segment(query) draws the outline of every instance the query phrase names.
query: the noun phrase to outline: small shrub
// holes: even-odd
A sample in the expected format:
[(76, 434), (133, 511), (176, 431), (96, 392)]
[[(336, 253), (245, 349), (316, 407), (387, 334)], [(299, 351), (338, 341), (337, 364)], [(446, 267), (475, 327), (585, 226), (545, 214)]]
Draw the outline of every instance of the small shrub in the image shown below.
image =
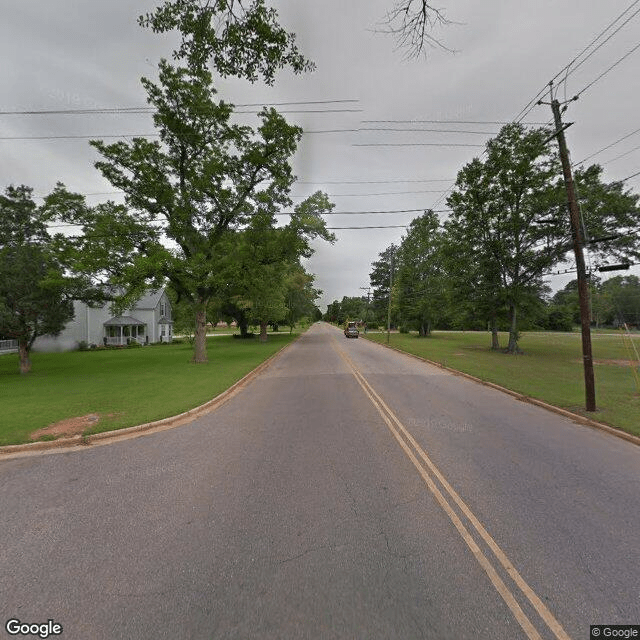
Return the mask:
[(87, 342), (83, 340), (80, 340), (78, 344), (78, 350), (80, 351), (84, 351), (88, 350), (89, 346)]

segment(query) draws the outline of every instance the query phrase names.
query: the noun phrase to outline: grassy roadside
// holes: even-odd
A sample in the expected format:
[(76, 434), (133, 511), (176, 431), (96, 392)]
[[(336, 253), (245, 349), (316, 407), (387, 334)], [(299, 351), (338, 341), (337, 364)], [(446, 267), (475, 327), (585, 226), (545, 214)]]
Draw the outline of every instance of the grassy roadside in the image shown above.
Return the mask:
[(30, 441), (29, 435), (38, 429), (62, 420), (96, 413), (100, 418), (86, 433), (94, 433), (131, 426), (175, 415), (205, 403), (229, 387), (298, 336), (283, 332), (271, 335), (265, 345), (256, 340), (235, 340), (230, 336), (217, 336), (208, 338), (208, 365), (191, 365), (192, 348), (188, 343), (151, 346), (145, 348), (48, 354), (36, 353), (32, 355), (33, 371), (27, 376), (18, 375), (17, 354), (0, 355), (0, 445), (16, 444)]
[[(391, 334), (390, 345), (397, 348), (497, 384), (526, 395), (622, 429), (636, 435), (640, 435), (640, 398), (630, 366), (624, 362), (629, 358), (619, 334), (595, 333), (592, 337), (595, 368), (596, 396), (598, 411), (594, 413), (584, 412), (584, 384), (580, 334), (573, 334), (532, 332), (523, 334), (519, 343), (525, 354), (512, 356), (490, 350), (490, 335), (484, 332), (436, 332), (429, 338), (420, 338), (415, 334)], [(386, 343), (386, 333), (369, 333), (366, 337), (372, 341)], [(506, 344), (508, 336), (504, 334), (500, 336), (501, 344)], [(640, 336), (635, 336), (636, 347), (640, 352)]]

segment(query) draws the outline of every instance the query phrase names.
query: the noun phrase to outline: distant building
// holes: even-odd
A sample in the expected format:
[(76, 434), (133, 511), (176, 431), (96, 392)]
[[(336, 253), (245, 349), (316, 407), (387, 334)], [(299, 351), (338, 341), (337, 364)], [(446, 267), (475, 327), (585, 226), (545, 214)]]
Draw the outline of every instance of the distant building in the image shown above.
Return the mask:
[(80, 301), (74, 301), (74, 319), (68, 322), (63, 330), (58, 336), (46, 335), (37, 337), (32, 350), (49, 352), (75, 350), (82, 341), (88, 345), (126, 345), (133, 341), (143, 344), (158, 342), (171, 342), (173, 337), (171, 304), (164, 288), (154, 291), (149, 290), (133, 307), (119, 316), (112, 316), (109, 303), (94, 308)]

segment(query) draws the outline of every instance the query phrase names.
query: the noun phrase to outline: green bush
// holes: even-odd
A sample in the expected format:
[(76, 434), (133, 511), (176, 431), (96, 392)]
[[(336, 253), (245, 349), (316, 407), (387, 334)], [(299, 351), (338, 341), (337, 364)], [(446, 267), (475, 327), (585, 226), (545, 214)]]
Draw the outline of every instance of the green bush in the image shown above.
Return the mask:
[(556, 307), (554, 308), (550, 308), (546, 319), (546, 328), (552, 330), (556, 331), (571, 332), (573, 329), (573, 315), (569, 309), (565, 307)]

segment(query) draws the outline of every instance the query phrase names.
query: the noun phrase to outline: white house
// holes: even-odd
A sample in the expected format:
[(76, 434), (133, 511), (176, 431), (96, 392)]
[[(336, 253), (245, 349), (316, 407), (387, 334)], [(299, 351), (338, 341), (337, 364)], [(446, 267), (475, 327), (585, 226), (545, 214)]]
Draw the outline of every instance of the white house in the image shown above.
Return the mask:
[(156, 342), (171, 342), (173, 337), (171, 304), (164, 288), (154, 291), (149, 290), (133, 307), (119, 316), (112, 316), (109, 303), (102, 306), (92, 307), (80, 301), (74, 301), (74, 317), (58, 336), (47, 335), (38, 337), (33, 346), (33, 351), (66, 351), (78, 348), (80, 342), (84, 342), (88, 345), (124, 345), (134, 341), (144, 344)]

